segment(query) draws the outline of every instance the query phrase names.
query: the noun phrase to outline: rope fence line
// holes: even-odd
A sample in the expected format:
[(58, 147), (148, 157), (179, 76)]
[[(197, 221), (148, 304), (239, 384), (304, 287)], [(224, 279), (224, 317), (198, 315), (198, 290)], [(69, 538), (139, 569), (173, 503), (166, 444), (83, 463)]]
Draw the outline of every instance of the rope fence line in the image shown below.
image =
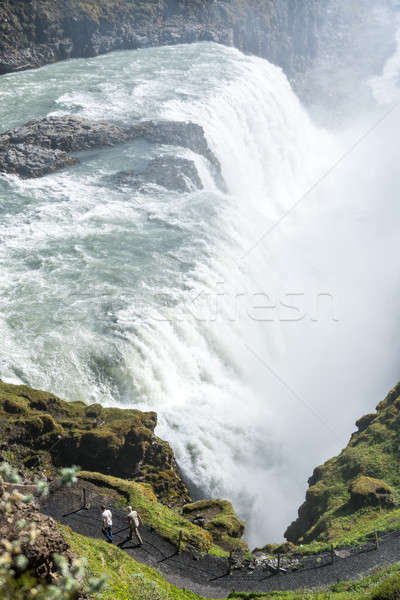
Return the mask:
[[(174, 564), (203, 574), (208, 577), (207, 582), (212, 582), (230, 577), (230, 582), (241, 581), (251, 581), (255, 583), (260, 583), (272, 577), (319, 569), (334, 564), (338, 559), (342, 561), (357, 555), (376, 550), (388, 540), (400, 536), (400, 530), (387, 531), (380, 533), (376, 531), (372, 534), (373, 539), (360, 546), (351, 546), (335, 548), (332, 544), (329, 549), (317, 555), (281, 554), (276, 554), (276, 565), (268, 564), (256, 566), (250, 574), (242, 574), (240, 568), (235, 568), (233, 552), (226, 559), (219, 558), (220, 564), (216, 564), (214, 571), (199, 565), (192, 565), (179, 558), (182, 552), (182, 545), (184, 541), (184, 532), (180, 530), (178, 536), (178, 541), (165, 537), (170, 533), (172, 538), (176, 538), (176, 529), (163, 527), (161, 532), (150, 526), (146, 526), (144, 531), (162, 537), (166, 543), (176, 547), (175, 553), (168, 555), (156, 545), (143, 537), (144, 544), (153, 548), (162, 558), (156, 561), (160, 563), (170, 561)], [(62, 515), (63, 518), (76, 515), (82, 523), (87, 523), (91, 528), (98, 519), (89, 513), (82, 513), (83, 509), (88, 511), (95, 506), (90, 503), (90, 496), (91, 490), (77, 486), (69, 490), (72, 492), (81, 490), (80, 500), (81, 506)], [(78, 494), (72, 493), (68, 495), (70, 509), (75, 504)], [(112, 535), (117, 536), (128, 530), (127, 526), (121, 528)], [(123, 520), (122, 515), (118, 515), (114, 521), (118, 523)], [(222, 568), (226, 565), (225, 573), (218, 574), (217, 570)], [(193, 559), (195, 555), (190, 551), (184, 554)], [(150, 551), (141, 545), (140, 549), (150, 555)], [(127, 550), (139, 548), (135, 547), (131, 548), (121, 548)], [(117, 545), (123, 545), (124, 540)], [(209, 554), (205, 556), (213, 556)]]

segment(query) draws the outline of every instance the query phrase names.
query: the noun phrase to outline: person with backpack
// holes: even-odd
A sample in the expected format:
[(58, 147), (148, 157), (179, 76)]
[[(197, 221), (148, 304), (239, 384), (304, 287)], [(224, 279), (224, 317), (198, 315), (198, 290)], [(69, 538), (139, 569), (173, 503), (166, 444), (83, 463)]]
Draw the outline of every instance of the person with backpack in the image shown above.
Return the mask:
[(139, 545), (143, 545), (143, 541), (140, 535), (139, 530), (139, 522), (142, 526), (143, 522), (138, 512), (128, 505), (128, 513), (127, 517), (129, 525), (130, 533), (128, 539), (131, 540), (133, 539), (133, 534), (134, 532), (139, 544)]

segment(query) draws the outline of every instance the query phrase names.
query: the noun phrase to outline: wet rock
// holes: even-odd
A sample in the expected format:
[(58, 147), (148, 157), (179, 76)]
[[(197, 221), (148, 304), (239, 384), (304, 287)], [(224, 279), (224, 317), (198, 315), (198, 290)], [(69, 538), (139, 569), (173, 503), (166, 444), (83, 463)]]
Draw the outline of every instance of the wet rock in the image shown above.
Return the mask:
[(194, 152), (203, 156), (213, 165), (219, 169), (219, 162), (209, 147), (203, 129), (200, 125), (191, 122), (169, 121), (146, 121), (132, 127), (131, 130), (133, 137), (137, 137), (156, 143), (188, 148)]
[(137, 173), (133, 171), (123, 171), (118, 173), (112, 177), (112, 181), (117, 185), (127, 186), (145, 191), (145, 183), (153, 183), (172, 191), (186, 192), (195, 189), (202, 189), (202, 184), (195, 165), (192, 160), (171, 156), (165, 156), (151, 160), (143, 171)]
[(77, 152), (105, 146), (111, 146), (129, 140), (129, 130), (104, 122), (98, 122), (73, 116), (63, 116), (61, 117), (49, 117), (41, 119), (34, 119), (15, 129), (4, 133), (0, 135), (0, 145), (5, 146), (9, 144), (28, 144), (54, 150), (61, 150), (65, 152)]
[(77, 163), (77, 159), (60, 150), (54, 150), (37, 146), (32, 144), (22, 143), (16, 144), (12, 143), (0, 148), (0, 170), (7, 173), (16, 174), (24, 178), (30, 178), (39, 177)]
[[(177, 146), (187, 148), (205, 157), (210, 163), (217, 177), (221, 179), (219, 162), (209, 147), (202, 128), (198, 125), (190, 122), (160, 121), (145, 121), (129, 127), (122, 127), (106, 122), (98, 122), (74, 116), (63, 116), (31, 120), (22, 126), (0, 135), (0, 172), (15, 173), (23, 177), (38, 177), (77, 162), (77, 159), (66, 153), (91, 150), (95, 148), (107, 147), (142, 138), (152, 143)], [(166, 162), (167, 169), (163, 168), (165, 176), (161, 176), (162, 184), (171, 185), (173, 180), (179, 180), (179, 186), (183, 185), (182, 174), (184, 170), (189, 172), (189, 178), (199, 188), (199, 179), (193, 168), (183, 160), (175, 159), (175, 165)], [(156, 162), (149, 166), (150, 174), (158, 174), (162, 163)], [(169, 169), (170, 175), (166, 175)]]

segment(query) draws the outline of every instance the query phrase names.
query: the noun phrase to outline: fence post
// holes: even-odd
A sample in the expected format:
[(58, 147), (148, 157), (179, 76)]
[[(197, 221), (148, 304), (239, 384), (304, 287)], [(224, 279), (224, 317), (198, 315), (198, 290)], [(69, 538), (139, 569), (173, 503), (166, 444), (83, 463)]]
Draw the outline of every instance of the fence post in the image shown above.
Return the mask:
[(83, 488), (83, 500), (82, 505), (85, 509), (87, 505), (86, 496), (86, 490), (87, 489)]
[(280, 567), (281, 559), (281, 555), (282, 554), (278, 553), (277, 565), (277, 569), (278, 570), (277, 572), (279, 576), (280, 574)]
[(231, 550), (229, 554), (228, 563), (228, 575), (232, 575), (233, 565), (233, 551)]
[(334, 564), (334, 559), (335, 555), (334, 552), (334, 548), (332, 544), (330, 549), (331, 557), (331, 564)]
[(379, 547), (379, 539), (377, 531), (375, 531), (375, 545), (377, 551)]
[(177, 551), (179, 555), (181, 551), (181, 549), (183, 534), (181, 529), (179, 532), (178, 544), (178, 548)]

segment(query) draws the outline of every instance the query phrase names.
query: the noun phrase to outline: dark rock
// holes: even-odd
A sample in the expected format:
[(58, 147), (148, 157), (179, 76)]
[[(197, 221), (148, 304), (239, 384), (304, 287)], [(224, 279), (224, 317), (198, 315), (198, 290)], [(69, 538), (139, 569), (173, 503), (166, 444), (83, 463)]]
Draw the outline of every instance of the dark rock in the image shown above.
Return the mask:
[(206, 521), (205, 517), (198, 514), (193, 518), (192, 522), (197, 525), (201, 527), (205, 527), (206, 523)]
[[(209, 41), (236, 47), (242, 51), (263, 57), (282, 67), (293, 80), (298, 90), (306, 97), (315, 86), (324, 94), (336, 94), (342, 80), (337, 80), (337, 85), (332, 85), (332, 71), (337, 69), (341, 77), (346, 69), (354, 75), (352, 91), (373, 72), (378, 74), (387, 57), (394, 51), (396, 20), (390, 12), (391, 0), (366, 0), (355, 7), (353, 2), (339, 3), (335, 0), (292, 0), (284, 2), (280, 0), (199, 0), (192, 2), (181, 0), (134, 2), (110, 0), (99, 0), (95, 3), (78, 0), (71, 2), (59, 0), (19, 0), (0, 3), (0, 74), (31, 68), (72, 57), (88, 57), (115, 50)], [(386, 18), (381, 16), (386, 8)]]
[(77, 159), (60, 150), (54, 150), (27, 143), (11, 143), (0, 147), (0, 170), (7, 173), (16, 174), (24, 178), (39, 177), (71, 165), (76, 163)]
[(72, 116), (63, 116), (61, 117), (49, 117), (41, 119), (34, 119), (15, 129), (4, 133), (0, 135), (0, 147), (9, 144), (31, 144), (45, 148), (67, 152), (77, 152), (104, 146), (111, 146), (129, 140), (129, 130), (104, 122), (98, 122)]
[(137, 173), (133, 171), (123, 171), (118, 173), (112, 177), (112, 181), (118, 185), (127, 186), (145, 191), (145, 183), (154, 183), (167, 189), (182, 192), (186, 192), (195, 189), (202, 189), (202, 184), (193, 161), (187, 159), (171, 156), (165, 156), (151, 160), (143, 171)]
[(293, 543), (289, 542), (284, 542), (274, 549), (273, 552), (275, 554), (287, 554), (292, 553), (296, 550), (296, 546)]
[(209, 147), (203, 129), (200, 125), (191, 122), (169, 121), (146, 121), (132, 127), (131, 130), (133, 137), (137, 137), (156, 143), (184, 147), (189, 149), (196, 153), (201, 155), (208, 159), (210, 163), (219, 169), (219, 164), (217, 159)]
[[(0, 172), (15, 173), (23, 177), (38, 177), (75, 163), (77, 159), (65, 153), (84, 151), (102, 147), (112, 146), (137, 139), (143, 139), (153, 143), (185, 147), (203, 156), (210, 162), (217, 178), (221, 179), (219, 162), (209, 147), (202, 128), (198, 125), (190, 122), (160, 121), (145, 121), (129, 127), (122, 127), (106, 122), (98, 122), (73, 116), (49, 117), (30, 121), (22, 126), (4, 133), (0, 135)], [(175, 158), (175, 174), (180, 168), (183, 174), (183, 167), (192, 174), (188, 175), (197, 187), (200, 180), (191, 167)], [(173, 173), (164, 177), (165, 184), (172, 183)], [(158, 165), (153, 163), (149, 168), (153, 174), (158, 170)], [(178, 179), (183, 180), (181, 175)]]
[(370, 424), (374, 421), (376, 417), (376, 413), (370, 413), (365, 415), (356, 421), (356, 425), (358, 430), (358, 433), (360, 433), (366, 429), (367, 429)]

